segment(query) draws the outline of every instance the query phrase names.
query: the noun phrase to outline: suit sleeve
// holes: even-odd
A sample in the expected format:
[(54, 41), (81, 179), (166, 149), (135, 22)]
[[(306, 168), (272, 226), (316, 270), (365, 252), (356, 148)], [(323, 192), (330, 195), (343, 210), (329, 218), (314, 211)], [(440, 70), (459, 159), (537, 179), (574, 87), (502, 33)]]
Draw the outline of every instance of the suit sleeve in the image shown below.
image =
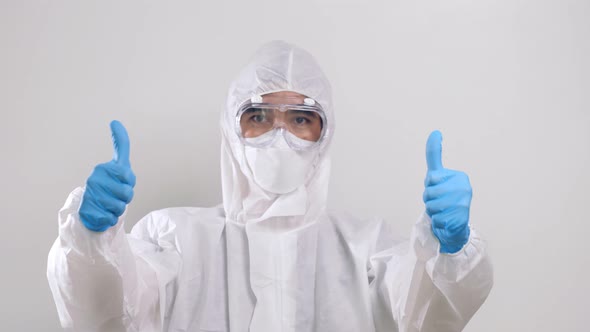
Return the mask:
[(101, 233), (93, 232), (85, 228), (79, 218), (78, 211), (84, 192), (84, 188), (77, 188), (69, 196), (64, 206), (59, 212), (59, 234), (48, 255), (47, 276), (62, 327), (70, 331), (161, 331), (166, 301), (166, 289), (173, 285), (180, 262), (178, 254), (173, 245), (167, 242), (165, 237), (161, 238), (159, 232), (147, 231), (147, 225), (153, 225), (151, 213), (140, 221), (131, 234), (126, 234), (124, 228), (125, 213), (116, 225)]
[[(371, 284), (374, 318), (377, 331), (422, 332), (454, 332), (461, 331), (486, 299), (493, 285), (493, 272), (492, 265), (487, 253), (485, 243), (472, 228), (469, 241), (459, 252), (452, 254), (443, 254), (439, 252), (440, 244), (431, 231), (431, 220), (424, 212), (413, 228), (412, 235), (409, 241), (391, 246), (372, 255), (370, 259), (371, 274), (375, 277)], [(380, 236), (379, 242), (383, 243), (389, 236)]]

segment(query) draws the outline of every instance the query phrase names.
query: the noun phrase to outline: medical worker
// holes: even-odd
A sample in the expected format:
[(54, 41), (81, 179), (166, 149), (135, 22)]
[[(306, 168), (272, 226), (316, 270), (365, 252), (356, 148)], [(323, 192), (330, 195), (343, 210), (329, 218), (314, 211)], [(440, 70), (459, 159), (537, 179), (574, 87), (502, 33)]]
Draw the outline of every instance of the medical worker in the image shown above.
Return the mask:
[(330, 167), (329, 150), (335, 127), (330, 85), (313, 57), (298, 47), (279, 41), (264, 45), (231, 85), (221, 119), (222, 139), (221, 154), (223, 205), (212, 208), (170, 208), (152, 212), (139, 221), (128, 235), (124, 230), (126, 206), (132, 201), (135, 179), (130, 162), (130, 143), (126, 130), (120, 122), (111, 122), (114, 156), (112, 160), (96, 167), (84, 186), (73, 190), (59, 214), (59, 235), (49, 253), (47, 275), (62, 326), (70, 331), (170, 331), (293, 332), (297, 331), (358, 332), (460, 331), (483, 303), (492, 287), (492, 267), (483, 241), (469, 225), (471, 190), (468, 178), (464, 173), (444, 168), (441, 162), (441, 134), (437, 130), (431, 134), (426, 143), (425, 211), (418, 219), (407, 242), (397, 242), (389, 224), (381, 219), (360, 220), (326, 211)]

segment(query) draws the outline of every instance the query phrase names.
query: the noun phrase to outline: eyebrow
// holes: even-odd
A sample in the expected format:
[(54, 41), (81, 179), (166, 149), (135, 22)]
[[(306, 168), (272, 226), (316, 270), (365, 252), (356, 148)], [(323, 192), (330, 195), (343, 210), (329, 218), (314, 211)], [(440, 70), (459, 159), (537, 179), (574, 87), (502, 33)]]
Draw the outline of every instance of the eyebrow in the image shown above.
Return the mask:
[(292, 113), (301, 114), (307, 115), (318, 118), (320, 116), (315, 112), (311, 111), (301, 110), (293, 109), (295, 110), (289, 110), (289, 113)]
[(248, 108), (250, 109), (246, 109), (244, 113), (248, 113), (259, 112), (265, 111), (265, 109), (261, 108)]

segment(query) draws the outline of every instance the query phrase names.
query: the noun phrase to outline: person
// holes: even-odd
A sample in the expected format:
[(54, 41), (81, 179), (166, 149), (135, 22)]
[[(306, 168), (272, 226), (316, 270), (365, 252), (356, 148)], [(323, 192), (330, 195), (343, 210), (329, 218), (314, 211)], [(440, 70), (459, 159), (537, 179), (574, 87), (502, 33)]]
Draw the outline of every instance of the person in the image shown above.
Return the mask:
[(126, 207), (131, 201), (136, 180), (129, 163), (130, 145), (126, 129), (117, 120), (111, 123), (115, 153), (112, 161), (96, 166), (83, 188), (73, 190), (59, 214), (59, 235), (49, 253), (47, 275), (62, 326), (73, 331), (377, 331), (460, 331), (484, 302), (493, 284), (492, 268), (485, 244), (468, 223), (472, 188), (465, 173), (444, 168), (441, 162), (441, 133), (434, 131), (427, 141), (427, 173), (424, 192), (425, 210), (414, 225), (409, 241), (398, 241), (389, 223), (379, 219), (361, 220), (326, 210), (330, 161), (328, 152), (335, 128), (330, 86), (315, 59), (304, 50), (286, 42), (276, 41), (263, 45), (231, 85), (221, 120), (222, 137), (221, 156), (223, 205), (211, 208), (170, 208), (151, 212), (137, 223), (128, 235), (123, 228)]

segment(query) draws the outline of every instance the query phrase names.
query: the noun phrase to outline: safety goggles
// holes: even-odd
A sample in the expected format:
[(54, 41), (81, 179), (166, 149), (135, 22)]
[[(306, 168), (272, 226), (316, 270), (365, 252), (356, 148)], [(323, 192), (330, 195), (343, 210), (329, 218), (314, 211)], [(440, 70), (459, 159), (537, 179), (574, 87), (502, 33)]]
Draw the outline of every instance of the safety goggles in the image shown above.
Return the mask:
[[(300, 150), (309, 150), (318, 146), (324, 137), (327, 126), (325, 115), (320, 105), (310, 98), (305, 98), (303, 104), (297, 103), (276, 104), (272, 103), (264, 103), (261, 96), (256, 96), (242, 104), (237, 113), (236, 120), (236, 126), (237, 134), (245, 145), (261, 148), (269, 147), (281, 134), (291, 149)], [(293, 99), (294, 103), (302, 100)]]

